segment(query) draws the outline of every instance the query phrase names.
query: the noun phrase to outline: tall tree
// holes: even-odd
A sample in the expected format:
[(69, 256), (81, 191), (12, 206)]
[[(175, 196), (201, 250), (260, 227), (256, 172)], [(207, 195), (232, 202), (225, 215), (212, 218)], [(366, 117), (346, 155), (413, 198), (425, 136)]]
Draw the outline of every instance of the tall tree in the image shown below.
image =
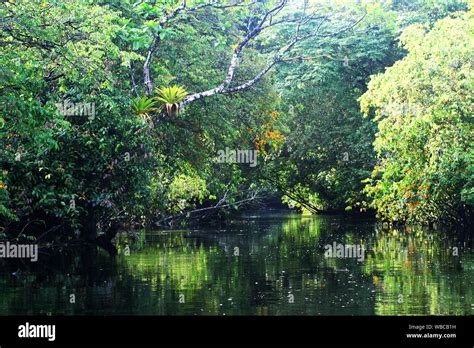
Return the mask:
[(362, 110), (367, 113), (374, 109), (379, 128), (374, 147), (378, 155), (378, 163), (365, 191), (373, 198), (373, 205), (384, 219), (399, 221), (467, 221), (471, 217), (474, 202), (472, 157), (474, 153), (472, 142), (473, 126), (472, 122), (474, 41), (473, 28), (473, 16), (472, 11), (462, 15), (445, 18), (436, 22), (432, 30), (428, 31), (421, 25), (415, 25), (406, 29), (401, 38), (402, 43), (409, 53), (383, 74), (375, 76), (370, 82), (368, 91), (361, 99)]

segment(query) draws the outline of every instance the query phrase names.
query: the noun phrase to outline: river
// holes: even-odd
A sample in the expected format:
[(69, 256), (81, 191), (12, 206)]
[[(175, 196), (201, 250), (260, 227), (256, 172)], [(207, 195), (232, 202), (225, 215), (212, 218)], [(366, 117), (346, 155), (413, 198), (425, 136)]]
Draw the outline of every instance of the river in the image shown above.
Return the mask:
[[(142, 231), (134, 236), (122, 235), (119, 239), (119, 254), (115, 259), (100, 249), (83, 252), (66, 248), (40, 254), (38, 262), (24, 265), (0, 263), (0, 315), (287, 315), (472, 315), (474, 311), (474, 262), (473, 241), (468, 233), (434, 230), (414, 226), (403, 232), (384, 228), (374, 220), (342, 216), (305, 216), (285, 211), (249, 213), (226, 224), (189, 229), (157, 231)], [(359, 257), (338, 257), (327, 253), (329, 246), (358, 246)]]

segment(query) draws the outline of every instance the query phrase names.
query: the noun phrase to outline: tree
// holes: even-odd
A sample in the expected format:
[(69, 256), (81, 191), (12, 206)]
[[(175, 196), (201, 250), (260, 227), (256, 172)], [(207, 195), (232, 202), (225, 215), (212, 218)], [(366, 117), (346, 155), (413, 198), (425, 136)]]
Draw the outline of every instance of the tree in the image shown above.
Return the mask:
[(401, 51), (396, 46), (396, 15), (379, 5), (366, 8), (367, 15), (357, 27), (339, 36), (329, 38), (323, 41), (309, 41), (303, 44), (295, 55), (287, 60), (279, 75), (279, 87), (286, 102), (287, 125), (290, 130), (280, 168), (276, 168), (281, 189), (285, 192), (290, 203), (313, 212), (352, 210), (364, 210), (365, 197), (361, 192), (363, 185), (362, 180), (369, 176), (374, 164), (374, 154), (372, 146), (376, 126), (372, 120), (364, 118), (356, 99), (364, 93), (371, 74), (379, 72), (396, 61), (401, 55)]
[[(192, 15), (204, 9), (215, 9), (244, 8), (244, 12), (235, 12), (240, 22), (237, 26), (234, 35), (239, 38), (233, 45), (231, 57), (223, 81), (216, 87), (188, 95), (179, 105), (183, 106), (203, 98), (219, 94), (225, 94), (239, 92), (247, 89), (262, 79), (265, 74), (284, 58), (285, 54), (295, 48), (297, 44), (311, 38), (321, 38), (335, 36), (350, 29), (360, 22), (363, 17), (351, 19), (349, 13), (344, 11), (320, 14), (305, 3), (295, 14), (293, 6), (290, 11), (287, 0), (263, 2), (241, 2), (226, 4), (215, 1), (196, 3), (194, 7), (189, 7), (186, 0), (183, 0), (179, 6), (161, 16), (153, 15), (157, 12), (155, 7), (148, 7), (147, 19), (155, 22), (153, 39), (148, 50), (143, 67), (144, 84), (148, 96), (153, 92), (153, 84), (150, 70), (151, 60), (158, 49), (164, 33), (169, 29), (171, 23), (182, 15)], [(245, 48), (251, 46), (253, 42), (276, 27), (285, 25), (292, 25), (292, 35), (285, 37), (283, 43), (279, 42), (277, 47), (273, 47), (270, 52), (273, 53), (268, 63), (256, 75), (244, 82), (231, 86), (234, 79)], [(325, 22), (340, 21), (341, 12), (347, 17), (340, 27), (328, 26)], [(226, 22), (226, 26), (231, 27), (232, 23)]]
[(374, 145), (379, 159), (365, 190), (373, 199), (373, 205), (384, 219), (395, 221), (447, 222), (468, 221), (471, 216), (474, 201), (472, 160), (473, 152), (472, 138), (473, 66), (473, 11), (461, 15), (445, 18), (436, 22), (432, 30), (428, 31), (421, 25), (415, 25), (405, 29), (400, 41), (408, 51), (408, 55), (381, 74), (373, 77), (369, 85), (369, 89), (361, 98), (362, 110), (368, 114), (374, 110), (379, 129)]
[(120, 77), (128, 74), (127, 61), (139, 57), (135, 53), (121, 49), (116, 42), (116, 33), (120, 31), (120, 18), (107, 8), (81, 1), (60, 3), (34, 2), (7, 2), (1, 4), (2, 30), (0, 36), (2, 42), (0, 96), (3, 124), (1, 131), (2, 199), (0, 211), (8, 220), (2, 219), (2, 225), (17, 219), (8, 226), (37, 236), (56, 231), (47, 236), (69, 237), (80, 230), (84, 239), (94, 239), (99, 228), (106, 232), (114, 220), (124, 215), (131, 219), (140, 215), (143, 208), (139, 203), (146, 195), (146, 185), (149, 180), (149, 169), (155, 166), (152, 155), (145, 157), (145, 153), (153, 153), (152, 138), (144, 132), (138, 132), (145, 122), (131, 112), (129, 95), (125, 93), (132, 84)]

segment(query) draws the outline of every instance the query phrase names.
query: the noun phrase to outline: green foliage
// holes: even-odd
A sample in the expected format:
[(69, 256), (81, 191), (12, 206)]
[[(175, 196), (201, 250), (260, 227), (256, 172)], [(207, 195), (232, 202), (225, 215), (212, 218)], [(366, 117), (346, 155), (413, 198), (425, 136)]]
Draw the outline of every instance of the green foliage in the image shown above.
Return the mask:
[(168, 113), (170, 116), (174, 107), (178, 115), (179, 111), (179, 103), (184, 100), (187, 94), (188, 94), (184, 87), (180, 86), (174, 85), (175, 86), (156, 88), (157, 94), (156, 100), (164, 102)]
[(157, 103), (157, 101), (151, 98), (145, 97), (138, 97), (133, 100), (132, 109), (135, 114), (144, 119), (152, 126), (154, 125), (153, 121), (150, 115), (149, 114), (156, 111), (158, 108), (154, 107)]
[(372, 147), (375, 131), (375, 124), (370, 120), (364, 119), (356, 99), (364, 93), (370, 74), (378, 72), (395, 61), (402, 52), (396, 48), (396, 27), (394, 14), (386, 11), (378, 4), (367, 9), (367, 15), (354, 32), (327, 39), (323, 43), (310, 41), (303, 44), (301, 50), (305, 56), (319, 58), (303, 60), (282, 69), (281, 86), (287, 103), (286, 112), (288, 127), (291, 131), (286, 144), (285, 158), (281, 163), (279, 170), (279, 180), (282, 186), (296, 194), (300, 201), (316, 205), (318, 209), (325, 211), (342, 211), (347, 207), (358, 207), (357, 211), (364, 210), (365, 198), (360, 192), (363, 187), (362, 180), (369, 176), (372, 168), (374, 155)]
[(202, 204), (203, 201), (209, 193), (206, 187), (206, 181), (198, 177), (194, 176), (194, 177), (181, 174), (175, 177), (174, 177), (169, 186), (168, 197), (169, 202), (168, 205), (171, 212), (181, 212), (187, 208), (196, 206), (196, 204)]
[[(465, 3), (421, 0), (412, 5), (404, 1), (365, 4), (317, 2), (318, 13), (330, 15), (340, 5), (346, 5), (345, 11), (320, 25), (321, 36), (298, 43), (277, 66), (279, 72), (267, 74), (247, 91), (212, 96), (187, 105), (180, 117), (164, 117), (162, 103), (170, 116), (178, 115), (181, 102), (189, 95), (184, 86), (195, 92), (216, 88), (225, 80), (234, 47), (255, 24), (256, 16), (274, 2), (264, 2), (222, 9), (204, 7), (197, 11), (183, 11), (165, 27), (159, 23), (179, 5), (175, 2), (96, 1), (78, 0), (73, 2), (47, 1), (1, 2), (0, 111), (1, 172), (0, 177), (0, 227), (23, 228), (29, 221), (42, 221), (46, 227), (63, 226), (57, 237), (95, 227), (104, 231), (118, 220), (147, 224), (172, 214), (204, 206), (215, 206), (224, 196), (226, 203), (236, 202), (259, 190), (278, 190), (299, 207), (323, 210), (366, 209), (369, 194), (375, 207), (387, 219), (431, 220), (459, 216), (473, 201), (471, 149), (468, 142), (472, 128), (468, 121), (472, 99), (472, 35), (471, 20), (456, 13), (466, 9)], [(294, 20), (302, 16), (301, 10), (289, 7), (281, 13), (292, 21), (267, 28), (265, 34), (252, 40), (241, 54), (232, 84), (251, 79), (264, 70), (284, 41), (294, 36)], [(216, 153), (226, 148), (258, 151), (258, 167), (235, 163), (218, 163)], [(143, 65), (156, 36), (160, 41), (149, 68), (156, 87), (154, 97), (145, 93)], [(357, 99), (366, 91), (369, 78), (401, 58), (406, 50), (409, 55), (372, 81), (363, 100), (364, 111), (378, 110), (375, 118), (363, 118)], [(359, 17), (368, 13), (355, 29), (329, 34), (348, 23), (345, 15)], [(412, 22), (428, 23), (427, 27), (416, 26), (407, 29), (401, 38), (403, 48), (397, 46), (399, 29)], [(423, 112), (401, 112), (399, 106), (414, 105)], [(363, 193), (363, 181), (374, 172), (374, 177)], [(315, 30), (317, 23), (309, 24), (300, 34)], [(425, 33), (439, 17), (444, 17), (431, 32)], [(438, 12), (427, 9), (433, 3)], [(408, 187), (413, 195), (405, 197)], [(199, 0), (188, 6), (203, 4)]]
[[(35, 219), (43, 221), (47, 228), (57, 225), (62, 225), (61, 233), (65, 235), (85, 226), (87, 221), (108, 226), (110, 216), (117, 216), (121, 210), (132, 219), (142, 214), (141, 200), (146, 196), (146, 185), (154, 162), (150, 155), (144, 158), (144, 154), (152, 151), (152, 137), (135, 132), (142, 127), (142, 121), (134, 116), (129, 109), (130, 96), (126, 92), (132, 85), (120, 77), (128, 74), (126, 62), (138, 56), (117, 46), (116, 35), (119, 29), (117, 14), (105, 8), (86, 1), (77, 1), (73, 3), (39, 4), (35, 2), (1, 3), (0, 13), (8, 29), (0, 34), (3, 42), (0, 64), (0, 107), (5, 124), (0, 133), (2, 169), (1, 214), (6, 225), (13, 220), (20, 220), (19, 224)], [(88, 111), (93, 113), (86, 115), (79, 109), (79, 113), (66, 113), (58, 106), (66, 103), (94, 105)]]
[(410, 53), (383, 74), (375, 76), (370, 83), (368, 92), (361, 98), (362, 110), (367, 113), (374, 109), (379, 131), (374, 144), (378, 155), (378, 162), (365, 190), (373, 199), (373, 205), (383, 218), (399, 221), (429, 221), (442, 220), (449, 221), (463, 219), (472, 212), (472, 193), (474, 174), (472, 167), (474, 151), (472, 143), (473, 67), (474, 55), (473, 12), (453, 18), (448, 17), (437, 22), (429, 33), (420, 25), (411, 26), (404, 31), (400, 41)]
[(187, 94), (187, 93), (184, 87), (175, 85), (174, 86), (157, 88), (157, 94), (159, 95), (155, 98), (159, 101), (161, 101), (167, 104), (176, 104), (182, 101), (183, 101)]
[(442, 1), (438, 0), (390, 0), (388, 3), (389, 7), (398, 13), (399, 21), (402, 27), (405, 27), (409, 25), (419, 23), (432, 25), (438, 20), (458, 11), (467, 11), (469, 8), (468, 1), (464, 0), (446, 0)]
[(154, 99), (145, 97), (137, 97), (133, 102), (132, 108), (135, 113), (140, 116), (145, 115), (156, 110), (155, 105), (158, 103)]

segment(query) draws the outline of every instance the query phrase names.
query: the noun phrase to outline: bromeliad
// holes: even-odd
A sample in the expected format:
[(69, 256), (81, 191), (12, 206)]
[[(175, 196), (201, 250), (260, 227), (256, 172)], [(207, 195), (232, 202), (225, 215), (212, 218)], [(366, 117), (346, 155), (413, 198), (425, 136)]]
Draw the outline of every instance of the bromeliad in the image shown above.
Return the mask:
[(184, 87), (175, 85), (174, 86), (157, 88), (156, 91), (158, 95), (155, 99), (164, 103), (168, 114), (168, 115), (172, 116), (173, 108), (176, 110), (176, 116), (180, 115), (179, 114), (179, 103), (184, 100), (188, 93)]

